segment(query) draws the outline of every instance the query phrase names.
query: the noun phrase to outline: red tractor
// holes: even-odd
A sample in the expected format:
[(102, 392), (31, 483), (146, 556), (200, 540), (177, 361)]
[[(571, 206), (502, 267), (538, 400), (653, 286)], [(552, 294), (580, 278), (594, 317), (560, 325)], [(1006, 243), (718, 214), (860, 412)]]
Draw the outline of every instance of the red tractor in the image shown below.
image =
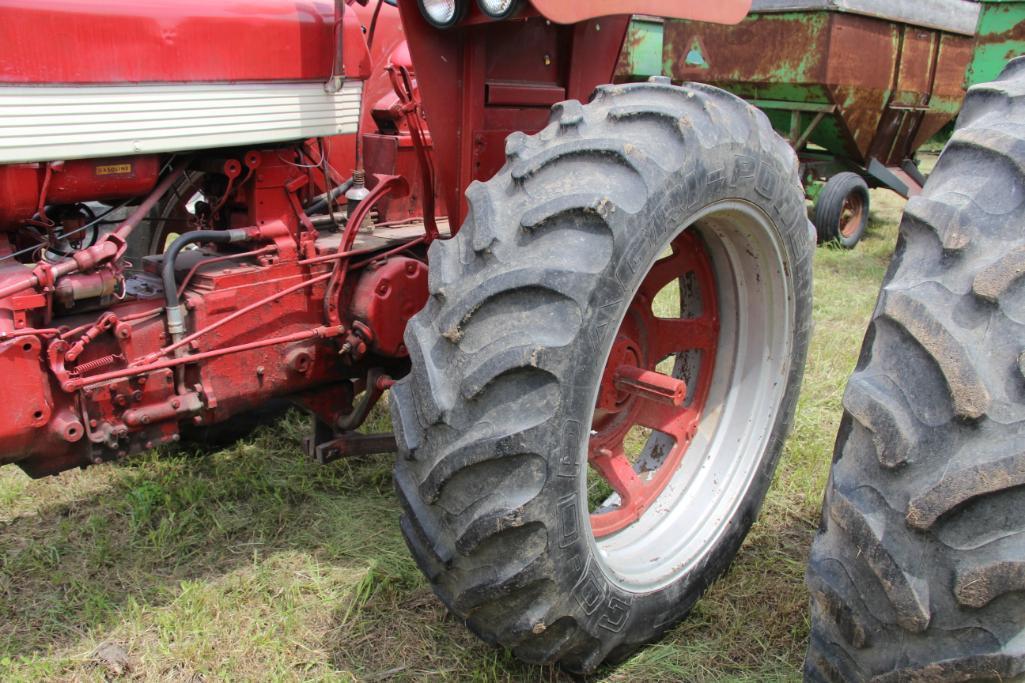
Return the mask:
[[(717, 88), (666, 81), (610, 86), (631, 12), (727, 23), (743, 19), (750, 1), (419, 0), (354, 2), (53, 0), (32, 4), (0, 0), (0, 363), (11, 398), (0, 415), (0, 459), (39, 477), (210, 433), (284, 398), (314, 415), (307, 455), (320, 460), (398, 449), (394, 476), (407, 544), (441, 600), (477, 634), (523, 658), (583, 673), (623, 658), (679, 621), (735, 556), (762, 503), (794, 414), (811, 328), (811, 259), (814, 243), (793, 152), (757, 110)], [(855, 680), (896, 671), (897, 679), (1022, 674), (1025, 546), (1021, 536), (1023, 334), (1025, 64), (1018, 62), (995, 84), (972, 92), (960, 129), (921, 198), (912, 204), (858, 372), (852, 382), (822, 529), (809, 570), (815, 620), (807, 671), (812, 678)], [(395, 435), (364, 435), (355, 431), (387, 390)]]

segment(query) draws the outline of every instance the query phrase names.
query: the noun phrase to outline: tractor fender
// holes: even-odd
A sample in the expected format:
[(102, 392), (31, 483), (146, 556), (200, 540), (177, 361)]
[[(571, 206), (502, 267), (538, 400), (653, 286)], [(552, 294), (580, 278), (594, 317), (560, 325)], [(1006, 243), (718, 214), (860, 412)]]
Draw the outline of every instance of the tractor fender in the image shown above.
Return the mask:
[(562, 0), (530, 0), (535, 9), (546, 18), (559, 24), (570, 24), (610, 15), (643, 14), (669, 18), (686, 19), (723, 24), (735, 24), (740, 22), (748, 13), (752, 4), (751, 0), (719, 0), (715, 3), (704, 0), (594, 0), (584, 3), (573, 3)]

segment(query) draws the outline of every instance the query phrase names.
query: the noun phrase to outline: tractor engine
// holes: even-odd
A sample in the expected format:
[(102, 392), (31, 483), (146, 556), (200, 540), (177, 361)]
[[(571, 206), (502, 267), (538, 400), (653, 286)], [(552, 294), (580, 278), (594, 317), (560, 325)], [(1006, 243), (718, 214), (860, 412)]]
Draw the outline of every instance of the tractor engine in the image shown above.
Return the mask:
[[(230, 159), (208, 157), (176, 162), (157, 185), (159, 158), (134, 158), (76, 163), (74, 169), (139, 168), (139, 179), (82, 203), (48, 206), (0, 236), (0, 361), (10, 398), (0, 416), (1, 462), (16, 462), (35, 477), (73, 466), (98, 462), (179, 440), (185, 428), (221, 423), (272, 398), (287, 396), (316, 413), (323, 425), (335, 425), (352, 411), (356, 393), (379, 394), (387, 376), (404, 371), (407, 358), (401, 335), (406, 320), (422, 306), (428, 291), (423, 249), (385, 229), (363, 236), (334, 227), (337, 216), (308, 215), (302, 210), (317, 198), (298, 146), (248, 150)], [(90, 208), (99, 199), (116, 200), (144, 182), (157, 187), (112, 230), (105, 233), (107, 211)], [(167, 250), (132, 260), (133, 234), (121, 241), (125, 225), (144, 232), (146, 222), (161, 227)], [(212, 202), (206, 198), (219, 185), (225, 194)], [(215, 166), (221, 171), (201, 173), (184, 169)], [(199, 188), (188, 186), (197, 175)]]
[[(366, 9), (318, 2), (281, 3), (182, 2), (148, 15), (125, 0), (80, 4), (57, 0), (31, 5), (1, 2), (0, 51), (0, 273), (0, 364), (8, 396), (0, 418), (0, 464), (16, 463), (32, 476), (43, 476), (179, 441), (282, 397), (317, 416), (308, 453), (325, 461), (342, 453), (388, 450), (390, 439), (350, 436), (386, 387), (409, 367), (402, 331), (427, 298), (426, 244), (439, 234), (432, 216), (426, 229), (419, 210), (424, 195), (435, 196), (428, 172), (409, 182), (395, 171), (414, 173), (429, 144), (417, 115), (415, 81), (400, 48), (397, 12), (389, 6), (371, 21)], [(137, 37), (124, 59), (86, 47), (100, 28)], [(54, 51), (24, 50), (20, 42), (54, 24), (73, 28)], [(369, 163), (364, 164), (357, 140), (367, 130), (374, 132)], [(367, 24), (378, 28), (378, 44), (368, 47)]]

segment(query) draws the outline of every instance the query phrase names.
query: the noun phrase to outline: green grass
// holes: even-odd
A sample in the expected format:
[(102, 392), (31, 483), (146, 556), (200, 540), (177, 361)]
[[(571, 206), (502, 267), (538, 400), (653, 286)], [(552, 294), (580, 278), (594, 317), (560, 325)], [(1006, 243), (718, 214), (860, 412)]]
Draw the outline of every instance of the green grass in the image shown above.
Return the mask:
[[(555, 670), (526, 666), (476, 640), (437, 603), (408, 555), (399, 534), (387, 456), (317, 467), (298, 456), (304, 422), (295, 414), (231, 448), (213, 453), (167, 452), (33, 482), (12, 467), (0, 471), (0, 680), (103, 680), (125, 670), (125, 676), (153, 680), (408, 680), (543, 681), (563, 679)], [(868, 239), (853, 252), (819, 248), (816, 255), (815, 331), (796, 423), (762, 515), (730, 573), (710, 590), (688, 619), (662, 641), (596, 678), (605, 681), (796, 680), (808, 632), (803, 572), (807, 550), (814, 531), (841, 408), (840, 401), (894, 243), (900, 202), (874, 191), (873, 223)], [(99, 646), (122, 654), (96, 656)], [(379, 410), (377, 428), (387, 420)]]

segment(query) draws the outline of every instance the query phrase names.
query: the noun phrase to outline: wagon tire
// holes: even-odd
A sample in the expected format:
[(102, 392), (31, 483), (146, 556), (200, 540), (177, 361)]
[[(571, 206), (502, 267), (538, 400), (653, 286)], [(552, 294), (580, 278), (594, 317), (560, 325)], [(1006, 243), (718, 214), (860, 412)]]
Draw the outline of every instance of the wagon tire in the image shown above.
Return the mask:
[(807, 573), (812, 608), (811, 641), (804, 668), (808, 681), (929, 681), (1018, 680), (1025, 675), (1025, 430), (1025, 190), (1025, 58), (1012, 61), (997, 81), (970, 89), (957, 128), (920, 195), (907, 203), (896, 248), (855, 371), (849, 380), (820, 529), (813, 543)]
[(846, 249), (854, 248), (860, 241), (866, 232), (869, 220), (870, 197), (867, 184), (858, 174), (851, 172), (843, 172), (832, 177), (828, 180), (815, 201), (813, 222), (816, 227), (819, 244), (834, 243)]
[[(413, 368), (389, 393), (399, 449), (394, 475), (405, 541), (439, 599), (478, 636), (528, 662), (554, 664), (579, 674), (621, 659), (683, 618), (705, 589), (728, 568), (762, 503), (794, 412), (810, 332), (811, 243), (795, 156), (761, 113), (722, 90), (695, 84), (679, 87), (653, 82), (599, 88), (587, 106), (571, 100), (554, 106), (549, 124), (536, 135), (512, 134), (506, 142), (507, 163), (491, 180), (468, 187), (469, 215), (456, 237), (430, 246), (429, 303), (411, 321), (404, 336)], [(611, 467), (623, 415), (664, 416), (663, 431), (650, 434), (637, 462), (627, 461), (610, 493), (590, 502), (588, 484), (605, 481), (589, 471), (589, 454), (607, 438), (602, 467)], [(607, 377), (615, 357), (617, 374), (644, 370), (669, 387), (687, 386), (689, 404), (643, 399)], [(640, 321), (653, 317), (653, 301), (664, 280), (678, 285), (680, 300), (650, 330), (691, 330), (685, 334), (645, 336)], [(706, 399), (710, 409), (683, 434), (684, 416), (696, 416)], [(679, 534), (683, 515), (692, 515), (691, 534)]]

